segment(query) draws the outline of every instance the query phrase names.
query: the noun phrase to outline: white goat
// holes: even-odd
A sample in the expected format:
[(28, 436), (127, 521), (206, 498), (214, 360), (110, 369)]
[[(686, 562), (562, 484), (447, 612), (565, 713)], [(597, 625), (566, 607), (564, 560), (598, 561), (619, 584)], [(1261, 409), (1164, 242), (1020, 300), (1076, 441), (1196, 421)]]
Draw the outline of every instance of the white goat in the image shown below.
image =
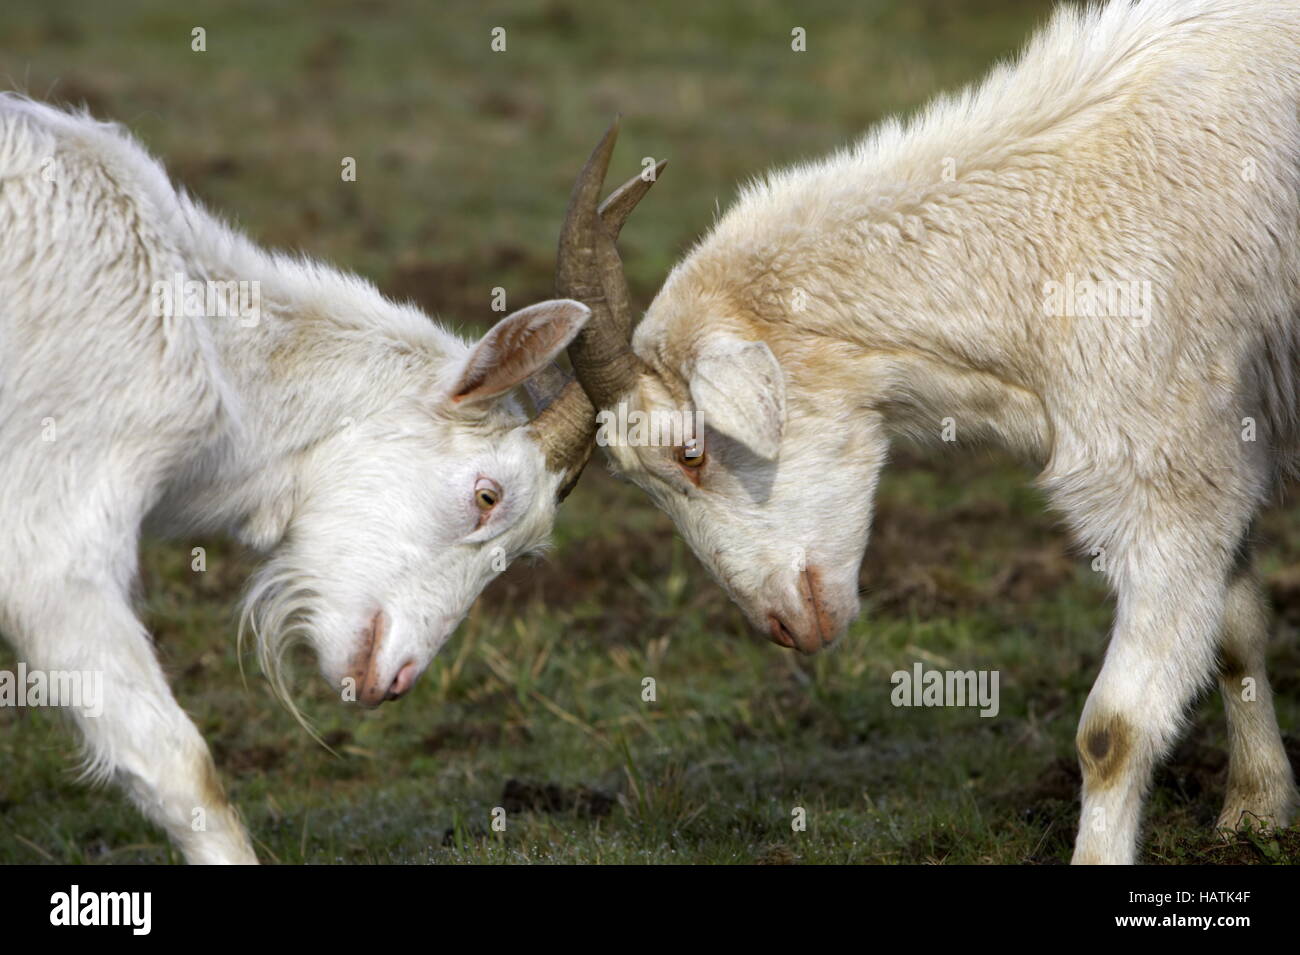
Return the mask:
[[(652, 495), (754, 625), (782, 644), (811, 653), (839, 636), (858, 612), (858, 572), (870, 528), (874, 492), (891, 436), (951, 437), (1002, 444), (1042, 467), (1038, 482), (1089, 550), (1098, 548), (1119, 601), (1114, 634), (1077, 732), (1085, 788), (1075, 862), (1132, 862), (1144, 790), (1197, 693), (1218, 673), (1231, 730), (1230, 774), (1220, 826), (1287, 823), (1296, 794), (1263, 670), (1268, 613), (1248, 559), (1251, 519), (1300, 454), (1300, 8), (1295, 0), (1116, 0), (1103, 9), (1062, 10), (1020, 57), (959, 97), (940, 100), (909, 124), (888, 121), (851, 150), (755, 182), (671, 274), (627, 347), (625, 315), (606, 329), (593, 320), (570, 349), (579, 378), (599, 409), (702, 415), (704, 435), (674, 447), (610, 446), (614, 465)], [(609, 246), (589, 209), (586, 220), (599, 255)]]
[[(221, 790), (206, 745), (174, 699), (130, 599), (142, 525), (176, 534), (228, 531), (255, 548), (275, 551), (251, 588), (248, 609), (273, 686), (283, 695), (277, 664), (289, 638), (304, 638), (315, 647), (323, 674), (346, 698), (370, 705), (405, 694), (489, 580), (517, 556), (545, 544), (557, 504), (589, 456), (594, 425), (590, 403), (572, 383), (531, 423), (509, 393), (561, 352), (590, 316), (586, 306), (569, 298), (535, 305), (505, 318), (472, 348), (413, 308), (387, 302), (369, 283), (318, 264), (266, 254), (173, 189), (159, 165), (119, 129), (10, 95), (0, 96), (0, 577), (0, 629), (32, 671), (100, 674), (104, 698), (72, 707), (87, 745), (89, 776), (116, 778), (193, 862), (254, 862), (248, 837)], [(614, 210), (624, 217), (650, 183), (634, 179)]]

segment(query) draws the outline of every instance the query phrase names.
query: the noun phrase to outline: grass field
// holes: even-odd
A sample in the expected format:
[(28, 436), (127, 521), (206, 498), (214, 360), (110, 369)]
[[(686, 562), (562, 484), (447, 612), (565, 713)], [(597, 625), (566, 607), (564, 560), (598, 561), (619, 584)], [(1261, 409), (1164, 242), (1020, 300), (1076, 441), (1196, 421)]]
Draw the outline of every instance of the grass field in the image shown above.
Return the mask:
[[(757, 639), (647, 501), (594, 466), (564, 508), (547, 561), (516, 566), (495, 582), (408, 699), (370, 713), (341, 707), (304, 657), (296, 697), (333, 752), (312, 741), (268, 692), (250, 657), (242, 683), (234, 636), (238, 593), (256, 557), (217, 540), (150, 541), (143, 550), (141, 604), (177, 693), (208, 742), (266, 862), (700, 862), (1057, 863), (1068, 861), (1077, 810), (1076, 721), (1102, 655), (1113, 607), (1104, 587), (1029, 486), (1034, 474), (996, 456), (924, 459), (903, 448), (887, 472), (862, 582), (868, 607), (839, 648), (810, 660)], [(635, 172), (643, 155), (670, 159), (669, 171), (628, 228), (623, 251), (639, 304), (745, 180), (766, 167), (824, 153), (891, 112), (911, 109), (1012, 53), (1051, 6), (1040, 0), (907, 0), (597, 3), (558, 0), (428, 5), (379, 0), (290, 3), (134, 0), (67, 8), (41, 0), (8, 0), (0, 27), (0, 82), (42, 98), (80, 103), (135, 130), (180, 182), (264, 243), (325, 257), (477, 334), (491, 318), (490, 289), (505, 286), (513, 307), (549, 293), (554, 241), (571, 178), (613, 112), (625, 114), (615, 177)], [(88, 791), (75, 782), (76, 742), (52, 713), (0, 707), (0, 863), (179, 861), (117, 791)], [(1205, 700), (1150, 800), (1144, 856), (1154, 863), (1298, 861), (1300, 830), (1224, 844), (1209, 832), (1222, 798), (1226, 761), (1222, 706)], [(1262, 560), (1279, 614), (1270, 662), (1293, 761), (1300, 757), (1300, 517), (1277, 509), (1260, 526)], [(931, 667), (1000, 671), (1001, 713), (987, 720), (970, 709), (892, 707), (890, 674), (920, 661)], [(208, 571), (190, 572), (193, 546), (208, 548)], [(807, 29), (808, 53), (790, 51), (790, 30)], [(507, 28), (507, 52), (488, 49), (494, 26)], [(356, 158), (357, 182), (341, 181), (340, 161)], [(206, 53), (190, 50), (193, 27), (206, 28)], [(643, 678), (656, 679), (657, 702), (642, 702)], [(507, 809), (505, 832), (491, 829), (493, 807)], [(807, 831), (791, 831), (794, 808), (806, 809)], [(0, 670), (16, 662), (0, 644)]]

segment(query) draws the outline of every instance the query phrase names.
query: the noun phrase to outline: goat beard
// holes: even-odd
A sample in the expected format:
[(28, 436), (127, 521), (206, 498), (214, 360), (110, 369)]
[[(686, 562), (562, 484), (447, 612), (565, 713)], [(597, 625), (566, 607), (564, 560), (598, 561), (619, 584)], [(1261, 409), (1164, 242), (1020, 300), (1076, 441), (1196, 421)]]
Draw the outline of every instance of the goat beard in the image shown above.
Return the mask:
[(294, 647), (312, 643), (315, 619), (314, 609), (320, 600), (320, 589), (311, 577), (280, 562), (272, 561), (255, 573), (244, 596), (238, 631), (237, 648), (241, 674), (243, 670), (243, 648), (246, 634), (251, 633), (255, 640), (259, 663), (274, 695), (308, 733), (319, 741), (318, 735), (294, 702), (286, 678), (285, 659)]

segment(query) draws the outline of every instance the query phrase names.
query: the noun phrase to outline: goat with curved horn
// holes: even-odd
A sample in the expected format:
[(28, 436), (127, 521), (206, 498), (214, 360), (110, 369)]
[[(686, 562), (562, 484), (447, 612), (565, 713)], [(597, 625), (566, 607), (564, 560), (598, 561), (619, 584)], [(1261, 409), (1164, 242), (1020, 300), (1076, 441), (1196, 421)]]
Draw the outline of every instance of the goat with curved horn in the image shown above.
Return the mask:
[[(921, 122), (881, 124), (848, 149), (756, 178), (671, 270), (629, 340), (616, 256), (591, 211), (612, 136), (601, 144), (575, 196), (563, 249), (574, 275), (604, 295), (568, 345), (579, 377), (600, 409), (615, 411), (617, 436), (601, 445), (622, 477), (646, 491), (755, 629), (779, 645), (811, 655), (838, 641), (859, 615), (861, 577), (881, 476), (896, 437), (925, 438), (951, 456), (955, 428), (1044, 469), (1035, 482), (1104, 564), (1119, 607), (1104, 664), (1083, 708), (1077, 735), (1083, 783), (1075, 863), (1136, 862), (1144, 793), (1200, 688), (1218, 676), (1231, 732), (1230, 772), (1217, 830), (1286, 828), (1300, 802), (1264, 668), (1269, 616), (1247, 545), (1263, 502), (1300, 463), (1297, 317), (1300, 313), (1300, 135), (1300, 22), (1296, 0), (1160, 0), (1139, 4), (1115, 1), (1058, 15), (1017, 60), (960, 95), (935, 101)], [(940, 177), (932, 157), (976, 156), (979, 173)], [(1113, 228), (1088, 228), (1095, 195), (1113, 196)], [(1230, 174), (1246, 141), (1262, 173), (1248, 184)], [(1079, 58), (1129, 67), (1077, 71), (1058, 83), (1059, 64)], [(979, 703), (983, 717), (998, 714), (995, 672)], [(1075, 285), (1073, 263), (1101, 263), (1101, 273)], [(1150, 103), (1139, 121), (1103, 101)], [(1143, 180), (1114, 190), (1137, 167)]]
[(596, 435), (595, 405), (611, 405), (628, 389), (643, 366), (630, 349), (631, 316), (630, 297), (615, 243), (629, 215), (655, 182), (667, 162), (659, 161), (648, 179), (644, 173), (632, 177), (597, 205), (620, 125), (617, 117), (598, 143), (575, 181), (560, 236), (556, 268), (556, 289), (559, 296), (579, 301), (590, 308), (593, 316), (568, 349), (577, 379), (569, 381), (554, 401), (545, 407), (534, 421), (533, 430), (551, 468), (565, 473), (558, 495), (561, 500), (570, 492), (590, 457)]
[[(64, 701), (74, 710), (96, 775), (130, 780), (132, 793), (191, 863), (255, 863), (252, 841), (221, 787), (199, 730), (176, 702), (130, 601), (143, 528), (170, 531), (175, 538), (222, 531), (266, 557), (247, 587), (236, 642), (252, 639), (272, 690), (312, 733), (294, 703), (282, 664), (295, 644), (312, 649), (335, 700), (371, 707), (406, 696), (488, 585), (514, 560), (543, 546), (553, 528), (558, 500), (577, 477), (596, 440), (595, 411), (576, 381), (532, 419), (520, 414), (515, 391), (534, 384), (553, 396), (564, 382), (554, 365), (594, 310), (571, 297), (528, 303), (471, 341), (322, 262), (268, 253), (169, 185), (164, 169), (122, 128), (0, 92), (0, 178), (7, 184), (0, 205), (0, 332), (6, 376), (0, 399), (0, 553), (0, 640), (34, 667), (60, 663), (97, 676), (93, 693)], [(593, 161), (578, 191), (589, 256), (563, 259), (559, 279), (602, 309), (626, 310), (624, 290), (595, 271), (618, 260), (611, 241), (650, 181), (629, 183), (598, 210), (593, 203), (604, 161)], [(61, 202), (44, 202), (41, 175), (45, 151), (59, 155)], [(206, 827), (192, 830), (190, 806), (204, 805)], [(45, 438), (49, 453), (30, 454), (34, 434)], [(81, 621), (94, 619), (94, 640), (87, 639)], [(71, 547), (64, 518), (79, 528)]]

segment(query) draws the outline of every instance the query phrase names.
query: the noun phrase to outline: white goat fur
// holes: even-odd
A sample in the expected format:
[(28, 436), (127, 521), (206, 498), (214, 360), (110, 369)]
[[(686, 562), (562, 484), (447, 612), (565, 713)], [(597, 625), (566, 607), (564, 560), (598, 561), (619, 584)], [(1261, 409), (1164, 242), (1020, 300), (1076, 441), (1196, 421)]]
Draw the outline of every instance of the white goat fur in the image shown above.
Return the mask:
[[(413, 308), (389, 303), (368, 283), (318, 264), (266, 253), (175, 191), (158, 165), (120, 129), (7, 94), (0, 98), (0, 497), (0, 630), (32, 669), (103, 672), (103, 714), (94, 719), (74, 710), (87, 746), (89, 776), (116, 779), (194, 862), (255, 862), (247, 835), (222, 793), (204, 741), (173, 698), (145, 630), (130, 608), (143, 525), (174, 535), (229, 531), (249, 546), (275, 552), (252, 587), (250, 610), (275, 687), (283, 692), (275, 666), (288, 638), (303, 637), (315, 647), (325, 677), (342, 691), (350, 676), (375, 683), (353, 691), (364, 702), (378, 702), (404, 663), (422, 671), (489, 580), (517, 555), (543, 546), (551, 528), (560, 474), (550, 472), (509, 389), (561, 351), (590, 313), (568, 300), (530, 307), (502, 321), (556, 330), (534, 354), (487, 338), (473, 348)], [(261, 321), (247, 328), (236, 319), (154, 315), (153, 284), (186, 279), (261, 282)], [(474, 373), (501, 366), (495, 389), (449, 400), (474, 360)], [(476, 504), (476, 483), (486, 475), (505, 492), (488, 513)]]
[[(651, 369), (630, 388), (628, 404), (647, 413), (688, 408), (702, 414), (707, 434), (704, 467), (687, 469), (668, 448), (613, 447), (612, 461), (667, 509), (699, 557), (757, 626), (809, 653), (839, 636), (858, 612), (857, 577), (871, 522), (874, 491), (890, 438), (901, 434), (937, 444), (947, 418), (961, 440), (996, 442), (1042, 468), (1038, 481), (1088, 551), (1100, 547), (1118, 603), (1113, 636), (1077, 735), (1085, 786), (1076, 862), (1129, 862), (1135, 858), (1143, 793), (1198, 692), (1218, 673), (1231, 729), (1230, 775), (1221, 825), (1287, 823), (1296, 793), (1263, 670), (1268, 613), (1248, 560), (1251, 519), (1297, 462), (1300, 443), (1300, 4), (1292, 0), (1119, 0), (1102, 8), (1062, 9), (1019, 58), (958, 97), (941, 99), (909, 123), (886, 122), (849, 150), (754, 182), (670, 276), (633, 336), (633, 348)], [(1045, 290), (1069, 277), (1150, 281), (1155, 304), (1149, 325), (1119, 317), (1046, 316)]]

